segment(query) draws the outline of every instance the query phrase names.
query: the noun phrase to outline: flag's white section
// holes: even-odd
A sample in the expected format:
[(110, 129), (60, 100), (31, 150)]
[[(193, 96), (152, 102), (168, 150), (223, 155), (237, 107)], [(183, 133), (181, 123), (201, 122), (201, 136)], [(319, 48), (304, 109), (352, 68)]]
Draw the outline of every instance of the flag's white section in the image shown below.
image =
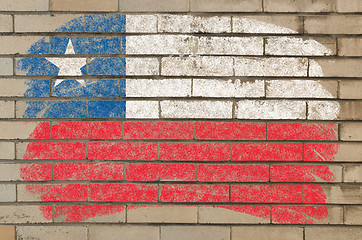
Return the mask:
[[(59, 68), (58, 76), (82, 76), (81, 68), (86, 65), (86, 58), (46, 58), (46, 59)], [(74, 55), (75, 53), (73, 45), (71, 40), (69, 38), (69, 40), (65, 53), (67, 55)], [(62, 80), (57, 79), (55, 83), (54, 87), (60, 84), (63, 80)], [(85, 85), (85, 84), (84, 80), (77, 80), (80, 84)]]

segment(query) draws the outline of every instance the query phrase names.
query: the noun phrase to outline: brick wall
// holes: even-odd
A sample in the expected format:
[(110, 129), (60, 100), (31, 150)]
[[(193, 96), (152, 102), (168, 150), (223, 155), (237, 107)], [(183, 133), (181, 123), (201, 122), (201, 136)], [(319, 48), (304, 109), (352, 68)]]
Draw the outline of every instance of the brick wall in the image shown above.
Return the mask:
[(297, 240), (362, 239), (362, 67), (362, 0), (50, 0), (0, 0), (0, 240), (25, 239), (155, 239), (159, 240), (178, 239), (260, 239)]

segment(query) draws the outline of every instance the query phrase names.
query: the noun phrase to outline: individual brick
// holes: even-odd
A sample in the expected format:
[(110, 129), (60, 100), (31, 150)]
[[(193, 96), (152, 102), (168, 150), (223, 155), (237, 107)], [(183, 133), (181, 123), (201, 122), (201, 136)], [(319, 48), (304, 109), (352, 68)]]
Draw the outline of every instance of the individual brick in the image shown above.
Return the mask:
[(362, 182), (362, 166), (360, 165), (345, 165), (344, 168), (344, 182), (354, 182), (359, 183), (357, 182)]
[(333, 240), (342, 239), (357, 240), (361, 239), (362, 235), (362, 232), (360, 227), (354, 227), (336, 226), (330, 227), (326, 226), (322, 227), (308, 227), (308, 225), (305, 229), (305, 239), (308, 240)]
[(223, 206), (220, 205), (216, 206), (199, 206), (199, 223), (214, 224), (228, 224), (232, 223), (239, 224), (263, 224), (270, 223), (270, 207), (266, 206)]
[(14, 118), (15, 116), (14, 112), (15, 108), (15, 101), (0, 101), (0, 118)]
[(18, 181), (22, 180), (31, 181), (35, 180), (38, 181), (48, 180), (52, 180), (52, 168), (51, 164), (0, 164), (1, 168), (0, 167), (1, 170), (0, 181)]
[(185, 184), (179, 185), (163, 184), (160, 190), (160, 202), (181, 202), (185, 203), (206, 202), (229, 202), (229, 185), (201, 185)]
[(189, 11), (189, 1), (185, 0), (160, 0), (162, 1), (154, 0), (119, 0), (119, 5), (121, 13), (122, 12), (175, 12), (185, 12)]
[(157, 143), (135, 142), (117, 142), (113, 143), (105, 142), (92, 142), (88, 144), (88, 158), (94, 160), (100, 159), (103, 160), (158, 160), (158, 147)]
[[(49, 219), (44, 218), (42, 211), (41, 212), (39, 208), (42, 206), (33, 205), (29, 206), (23, 205), (4, 205), (0, 206), (0, 212), (1, 222), (4, 223), (47, 223), (51, 222), (51, 218)], [(53, 207), (51, 206), (43, 206), (51, 209)]]
[(25, 1), (25, 2), (21, 0), (2, 0), (0, 4), (0, 9), (3, 11), (48, 11), (49, 9), (49, 0), (37, 0)]
[(362, 151), (361, 145), (358, 143), (345, 143), (337, 144), (305, 144), (304, 149), (304, 161), (333, 161), (340, 162), (338, 161), (345, 162), (356, 162), (361, 161), (361, 157)]
[(11, 15), (0, 15), (0, 32), (12, 32), (13, 30), (13, 19)]
[[(199, 57), (166, 57), (162, 58), (161, 63), (161, 75), (168, 76), (233, 76), (233, 58), (229, 57), (220, 57), (203, 56)], [(179, 66), (176, 69), (175, 66)]]
[(54, 222), (62, 223), (67, 222), (78, 222), (101, 223), (125, 223), (125, 210), (126, 206), (120, 205), (99, 205), (93, 204), (91, 205), (64, 205), (54, 206), (53, 215)]
[(124, 139), (193, 139), (193, 124), (189, 122), (126, 122), (123, 124), (124, 132)]
[[(25, 97), (23, 96), (32, 97), (45, 97), (50, 95), (50, 80), (29, 80), (19, 79), (3, 78), (5, 79), (0, 79), (0, 85), (1, 87), (0, 92), (0, 96), (5, 97)], [(27, 85), (31, 83), (38, 84), (39, 88), (35, 91), (29, 91), (29, 85)]]
[(198, 208), (195, 206), (185, 206), (169, 205), (165, 206), (149, 205), (143, 205), (135, 206), (137, 205), (132, 205), (127, 207), (127, 222), (130, 223), (197, 223), (197, 216)]
[[(308, 114), (307, 119), (312, 120), (333, 120), (341, 118), (342, 119), (345, 117), (349, 117), (350, 113), (349, 111), (348, 113), (349, 108), (345, 108), (343, 109), (341, 105), (344, 105), (344, 103), (340, 104), (339, 102), (335, 101), (308, 101), (307, 104)], [(354, 112), (351, 113), (354, 114)]]
[(78, 222), (101, 223), (125, 223), (125, 214), (126, 206), (122, 205), (101, 205), (93, 204), (91, 205), (58, 205), (54, 206), (54, 210), (53, 215), (54, 222), (58, 222), (62, 223), (67, 222)]
[(228, 122), (195, 122), (195, 139), (203, 139), (226, 140), (266, 140), (266, 123), (258, 123)]
[(69, 0), (50, 0), (50, 10), (53, 11), (98, 11), (102, 12), (106, 11), (111, 12), (118, 11), (118, 0), (105, 0), (101, 2), (100, 2), (96, 0), (79, 0), (76, 2)]
[[(338, 55), (341, 56), (362, 56), (362, 38), (339, 38), (338, 41)], [(361, 5), (361, 10), (362, 8), (362, 3)]]
[(362, 225), (362, 220), (360, 216), (361, 216), (362, 212), (362, 207), (360, 206), (346, 206), (344, 207), (345, 213), (345, 218), (344, 223), (350, 225)]
[(230, 160), (230, 145), (227, 143), (159, 143), (159, 156), (160, 160), (173, 161), (225, 161)]
[(190, 3), (190, 11), (193, 12), (261, 12), (262, 10), (262, 2), (259, 0), (253, 0), (249, 1), (243, 0), (239, 1), (225, 0), (217, 1), (219, 0), (191, 0)]
[(132, 119), (133, 118), (137, 119), (138, 118), (159, 118), (159, 102), (157, 101), (127, 101), (126, 104), (126, 118)]
[(336, 4), (337, 12), (349, 12), (353, 13), (362, 12), (362, 3), (358, 0), (336, 0)]
[(109, 181), (116, 180), (124, 180), (123, 173), (124, 168), (123, 163), (54, 163), (53, 176), (54, 180), (96, 180), (100, 181), (105, 180)]
[(161, 111), (161, 118), (200, 118), (215, 119), (219, 119), (223, 118), (230, 119), (232, 118), (232, 102), (228, 101), (180, 101), (175, 100), (175, 101), (160, 101)]
[(270, 181), (273, 182), (342, 182), (342, 166), (333, 165), (329, 166), (323, 165), (270, 165)]
[(263, 39), (260, 37), (200, 37), (198, 38), (193, 38), (193, 48), (192, 50), (193, 54), (208, 55), (263, 55)]
[(186, 239), (193, 240), (204, 239), (213, 240), (226, 239), (230, 239), (230, 227), (210, 226), (161, 226), (161, 240), (182, 240)]
[(159, 240), (159, 227), (155, 226), (143, 226), (145, 225), (139, 226), (134, 225), (122, 226), (118, 226), (96, 225), (90, 225), (89, 228), (89, 240), (102, 240), (106, 238), (108, 240), (117, 240), (121, 238), (125, 240), (143, 239), (154, 240)]
[(343, 204), (362, 204), (362, 187), (358, 185), (309, 185), (305, 184), (303, 187), (303, 203), (316, 203), (320, 202), (324, 203)]
[(9, 58), (0, 58), (0, 75), (4, 75), (6, 76), (13, 75), (13, 59)]
[(337, 98), (338, 85), (338, 81), (322, 80), (324, 81), (306, 80), (267, 80), (266, 83), (266, 97), (271, 98)]
[(265, 0), (264, 5), (264, 11), (267, 12), (334, 12), (334, 8), (335, 2), (334, 0), (304, 0), (300, 1), (290, 0)]
[(308, 56), (321, 56), (336, 55), (336, 40), (332, 38), (310, 38), (288, 37), (266, 37), (265, 52), (266, 55), (285, 55)]
[(126, 173), (125, 179), (129, 181), (196, 181), (196, 165), (190, 164), (155, 164), (142, 163), (138, 164), (127, 164), (125, 169)]
[(287, 77), (307, 76), (308, 64), (308, 60), (304, 58), (287, 58), (283, 57), (279, 58), (262, 58), (236, 57), (234, 62), (235, 76), (282, 76)]
[[(52, 32), (56, 29), (60, 27), (73, 19), (81, 17), (83, 15), (67, 14), (57, 14), (53, 15), (14, 15), (14, 22), (15, 32)], [(84, 31), (84, 29), (81, 25), (79, 31)]]
[(355, 122), (352, 122), (348, 123), (342, 123), (340, 126), (340, 132), (341, 134), (340, 139), (344, 141), (362, 141), (362, 123)]
[(296, 34), (303, 31), (302, 22), (303, 21), (301, 17), (288, 15), (273, 15), (271, 16), (251, 16), (253, 17), (245, 16), (233, 16), (232, 31), (235, 33), (261, 33), (282, 34)]
[(126, 50), (127, 54), (156, 55), (182, 55), (191, 53), (191, 42), (193, 38), (191, 36), (183, 35), (138, 35), (136, 36), (126, 36)]
[(272, 207), (272, 222), (279, 224), (343, 224), (343, 207), (337, 206), (280, 206)]
[(29, 49), (33, 44), (33, 43), (43, 39), (45, 43), (46, 42), (49, 43), (49, 38), (47, 37), (35, 36), (0, 36), (1, 45), (0, 48), (0, 54), (25, 54), (29, 53)]
[(158, 28), (157, 23), (157, 19), (158, 19), (157, 15), (127, 15), (126, 18), (126, 32), (129, 33), (156, 33)]
[(338, 116), (338, 119), (345, 120), (362, 120), (362, 111), (359, 110), (362, 108), (362, 102), (360, 101), (353, 101), (351, 102), (341, 102), (340, 104), (341, 108), (340, 112)]
[(193, 79), (193, 83), (192, 96), (195, 97), (214, 97), (237, 98), (243, 98), (247, 97), (256, 98), (260, 98), (265, 96), (265, 90), (264, 81), (260, 80), (243, 80), (235, 79), (237, 80), (199, 79)]
[(126, 74), (129, 75), (159, 75), (159, 62), (157, 58), (127, 58), (126, 61), (126, 66), (127, 66), (126, 70)]
[(134, 201), (139, 202), (157, 202), (158, 198), (158, 187), (155, 185), (131, 184), (88, 184), (88, 197), (89, 201), (106, 201), (129, 202)]
[(256, 240), (254, 239), (263, 240), (303, 240), (303, 227), (296, 227), (268, 226), (236, 226), (231, 228), (232, 234), (232, 240), (236, 240), (240, 239), (247, 240)]
[(2, 121), (4, 122), (0, 122), (0, 139), (49, 139), (50, 137), (50, 126), (49, 122), (10, 122)]
[(301, 161), (302, 159), (303, 145), (300, 143), (231, 143), (231, 160), (234, 161)]
[(72, 239), (83, 240), (87, 240), (87, 226), (17, 226), (17, 235), (18, 239), (32, 239), (45, 240), (50, 239), (57, 240)]
[(276, 185), (231, 185), (230, 192), (230, 202), (237, 202), (244, 203), (242, 202), (251, 203), (302, 203), (302, 185), (282, 184), (278, 184)]
[(1, 184), (0, 187), (0, 202), (15, 202), (16, 200), (16, 185), (14, 184)]
[[(309, 76), (314, 77), (362, 77), (362, 71), (359, 67), (362, 63), (362, 59), (314, 59), (310, 61)], [(362, 17), (361, 20), (362, 22)]]
[(243, 100), (238, 102), (237, 101), (236, 118), (241, 119), (306, 119), (306, 103), (303, 101), (298, 101), (276, 100)]
[(191, 94), (191, 79), (126, 79), (126, 96), (129, 97), (189, 97)]
[(52, 124), (52, 138), (55, 139), (122, 139), (122, 122), (59, 122), (55, 124)]
[(348, 80), (342, 80), (344, 81), (340, 81), (339, 90), (339, 98), (344, 99), (362, 99), (362, 82), (358, 81)]
[(338, 140), (338, 124), (325, 124), (321, 123), (317, 124), (309, 123), (268, 123), (268, 130), (267, 132), (268, 136), (268, 140), (315, 140), (319, 141), (326, 140), (324, 141), (333, 140)]
[(179, 33), (231, 33), (231, 17), (225, 16), (204, 16), (182, 15), (158, 15), (158, 32)]
[(0, 142), (0, 159), (8, 160), (12, 160), (15, 159), (15, 143), (9, 142)]
[(328, 16), (306, 16), (304, 21), (304, 25), (305, 33), (312, 34), (361, 34), (362, 30), (360, 26), (360, 22), (362, 21), (362, 17), (357, 15), (330, 15)]
[(18, 202), (31, 202), (35, 201), (50, 202), (64, 202), (87, 201), (87, 185), (85, 184), (25, 184), (17, 184), (17, 198)]
[(15, 226), (11, 225), (0, 225), (0, 231), (2, 234), (2, 240), (14, 240), (16, 236), (15, 230)]
[(32, 142), (28, 143), (22, 142), (23, 143), (18, 143), (16, 147), (18, 160), (19, 159), (57, 159), (67, 160), (86, 159), (86, 143), (68, 142)]
[(197, 180), (203, 182), (264, 182), (269, 181), (269, 170), (268, 166), (264, 165), (242, 165), (236, 164), (238, 165), (208, 164), (199, 164), (198, 169)]

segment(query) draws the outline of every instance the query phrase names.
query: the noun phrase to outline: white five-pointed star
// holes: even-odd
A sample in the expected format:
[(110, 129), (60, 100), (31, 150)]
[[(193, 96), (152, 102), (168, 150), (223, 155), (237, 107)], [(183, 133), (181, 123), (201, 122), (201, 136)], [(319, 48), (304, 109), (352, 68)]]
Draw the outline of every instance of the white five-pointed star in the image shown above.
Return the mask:
[[(86, 66), (86, 58), (45, 58), (60, 69), (59, 70), (58, 76), (81, 76), (82, 74), (81, 69), (85, 64)], [(75, 54), (74, 48), (71, 40), (69, 39), (67, 47), (65, 53), (67, 55)], [(55, 82), (54, 88), (55, 87), (65, 80), (58, 79)], [(75, 80), (84, 86), (85, 84), (84, 80)]]

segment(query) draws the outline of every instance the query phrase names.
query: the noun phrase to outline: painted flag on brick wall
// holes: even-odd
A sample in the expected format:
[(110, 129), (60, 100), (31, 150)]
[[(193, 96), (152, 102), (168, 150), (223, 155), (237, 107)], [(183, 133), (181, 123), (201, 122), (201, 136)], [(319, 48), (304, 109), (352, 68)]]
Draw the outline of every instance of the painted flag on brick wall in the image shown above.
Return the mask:
[(88, 15), (63, 24), (51, 37), (35, 42), (29, 50), (30, 56), (16, 60), (19, 74), (25, 74), (32, 79), (25, 81), (28, 87), (24, 93), (28, 100), (17, 103), (17, 116), (21, 118), (45, 119), (32, 125), (34, 129), (29, 135), (29, 141), (17, 145), (17, 157), (26, 161), (21, 167), (21, 178), (28, 183), (18, 186), (19, 201), (41, 201), (41, 210), (46, 220), (89, 221), (95, 217), (131, 211), (146, 209), (152, 213), (165, 207), (199, 208), (200, 216), (209, 214), (216, 219), (220, 210), (235, 215), (235, 222), (316, 223), (328, 220), (329, 207), (322, 205), (329, 200), (320, 182), (339, 181), (338, 166), (327, 166), (325, 162), (333, 160), (338, 151), (337, 125), (330, 123), (310, 123), (306, 120), (333, 120), (338, 116), (339, 104), (318, 99), (333, 98), (324, 82), (305, 78), (324, 76), (321, 67), (307, 56), (330, 55), (332, 51), (316, 41), (290, 36), (273, 36), (277, 34), (294, 35), (294, 30), (246, 18), (234, 18), (234, 25), (241, 34), (229, 36), (231, 23), (228, 17), (205, 17), (174, 15)]

